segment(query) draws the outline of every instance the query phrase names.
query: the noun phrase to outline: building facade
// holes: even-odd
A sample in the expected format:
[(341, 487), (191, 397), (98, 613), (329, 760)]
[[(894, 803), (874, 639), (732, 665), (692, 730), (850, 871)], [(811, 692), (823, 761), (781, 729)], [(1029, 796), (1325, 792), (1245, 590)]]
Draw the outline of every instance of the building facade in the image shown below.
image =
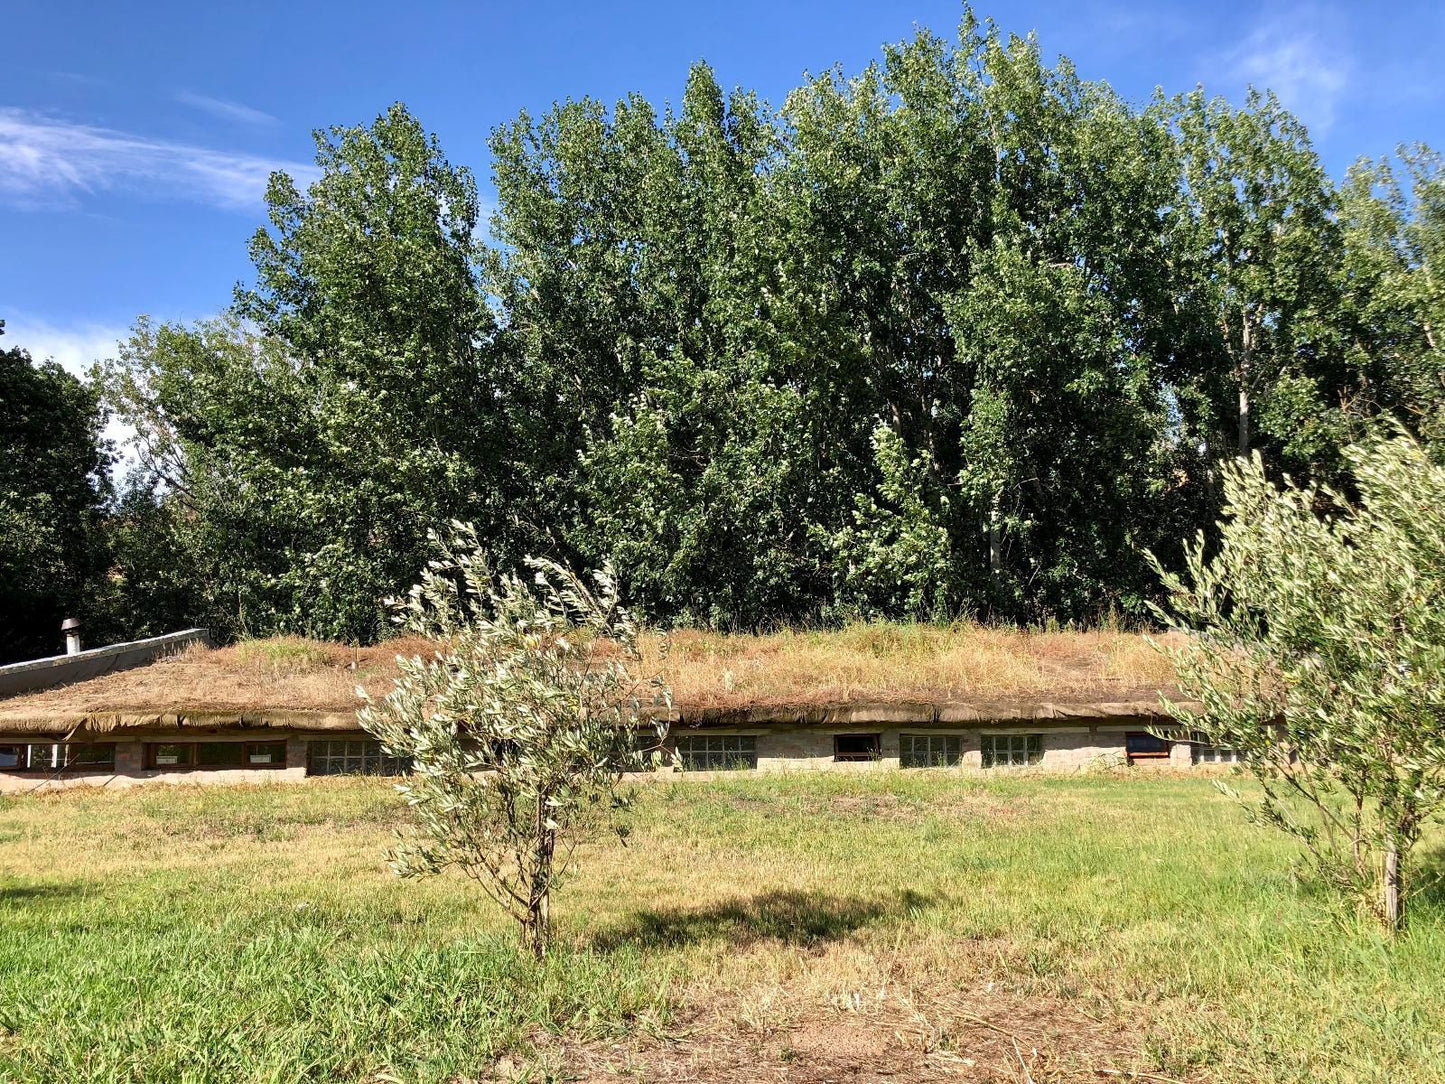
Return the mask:
[[(681, 715), (672, 721), (666, 742), (680, 769), (689, 773), (916, 770), (1076, 772), (1120, 767), (1184, 769), (1233, 761), (1232, 753), (1193, 742), (1163, 739), (1154, 733), (1169, 721), (1140, 705), (1038, 705), (989, 710), (967, 709), (974, 719), (947, 719), (963, 710), (916, 706), (835, 707), (808, 712)], [(356, 727), (354, 716), (289, 714), (273, 719), (255, 715), (205, 719), (135, 719), (72, 719), (26, 732), (0, 733), (0, 794), (79, 786), (123, 787), (143, 783), (239, 783), (294, 782), (331, 775), (401, 775), (409, 765), (386, 755), (378, 743)]]

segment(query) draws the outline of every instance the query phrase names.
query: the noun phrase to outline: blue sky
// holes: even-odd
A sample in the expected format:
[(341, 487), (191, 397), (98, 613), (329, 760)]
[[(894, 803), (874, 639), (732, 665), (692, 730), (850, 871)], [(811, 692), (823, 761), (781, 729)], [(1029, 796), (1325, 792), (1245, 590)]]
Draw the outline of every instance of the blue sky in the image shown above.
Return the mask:
[[(916, 23), (951, 34), (962, 9), (954, 2), (863, 3), (850, 0), (701, 3), (322, 3), (119, 3), (13, 0), (6, 5), (0, 67), (0, 317), (8, 321), (3, 345), (21, 345), (75, 367), (107, 353), (137, 314), (192, 320), (225, 307), (235, 282), (249, 275), (245, 241), (263, 220), (262, 191), (270, 168), (309, 169), (314, 127), (367, 122), (399, 98), (438, 136), (451, 159), (472, 166), (487, 190), (486, 133), (524, 108), (537, 113), (557, 98), (591, 95), (611, 101), (634, 89), (659, 102), (678, 98), (689, 64), (705, 57), (726, 85), (748, 85), (775, 103), (808, 72), (839, 63), (854, 72), (878, 54), (880, 43), (908, 37)], [(975, 8), (1012, 32), (1037, 31), (1046, 55), (1067, 54), (1085, 77), (1105, 79), (1131, 100), (1144, 101), (1158, 84), (1173, 93), (1197, 84), (1238, 101), (1248, 83), (1271, 87), (1306, 121), (1330, 170), (1338, 175), (1356, 156), (1386, 154), (1399, 142), (1422, 140), (1445, 148), (1445, 79), (1435, 66), (1445, 44), (1445, 4), (1420, 0), (1391, 3), (1129, 3), (1118, 0), (997, 2)]]

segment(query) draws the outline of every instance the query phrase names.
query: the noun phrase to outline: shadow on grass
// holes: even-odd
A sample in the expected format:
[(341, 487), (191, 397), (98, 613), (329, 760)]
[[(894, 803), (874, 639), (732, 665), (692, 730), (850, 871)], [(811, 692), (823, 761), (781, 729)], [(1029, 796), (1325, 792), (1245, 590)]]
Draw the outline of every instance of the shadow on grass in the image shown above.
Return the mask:
[(820, 892), (772, 891), (696, 909), (685, 908), (639, 911), (616, 927), (600, 931), (593, 939), (593, 945), (606, 952), (626, 945), (647, 948), (682, 946), (720, 939), (740, 948), (762, 940), (775, 940), (794, 945), (811, 945), (842, 938), (863, 927), (902, 918), (908, 914), (935, 906), (939, 900), (907, 889), (889, 898), (834, 897)]
[(42, 884), (22, 885), (0, 884), (0, 905), (12, 905), (75, 897), (83, 894), (83, 887), (75, 884)]

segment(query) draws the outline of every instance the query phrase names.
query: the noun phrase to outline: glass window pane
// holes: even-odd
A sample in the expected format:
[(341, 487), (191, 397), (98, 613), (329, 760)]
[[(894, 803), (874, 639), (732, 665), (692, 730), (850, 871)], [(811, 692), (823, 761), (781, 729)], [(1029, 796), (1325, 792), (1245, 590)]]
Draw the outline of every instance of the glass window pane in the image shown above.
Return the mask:
[[(307, 742), (307, 775), (372, 774), (399, 775), (410, 771), (410, 761), (385, 755), (378, 740), (332, 740)], [(284, 743), (277, 743), (282, 746), (284, 764)]]
[(197, 745), (197, 764), (202, 767), (243, 767), (245, 762), (245, 745), (239, 742), (202, 742)]
[(905, 768), (956, 766), (961, 763), (962, 739), (956, 735), (918, 734), (902, 734), (900, 738), (900, 765)]
[(245, 744), (245, 761), (247, 766), (284, 766), (286, 761), (286, 742), (249, 743)]
[(160, 768), (173, 767), (191, 766), (193, 762), (193, 746), (186, 744), (152, 744), (147, 746), (148, 762), (151, 766)]
[(115, 743), (84, 743), (65, 746), (66, 763), (70, 766), (80, 768), (100, 768), (113, 767), (115, 760)]
[(32, 743), (28, 748), (28, 767), (33, 770), (52, 770), (55, 766), (56, 745), (52, 743)]
[(1043, 752), (1042, 735), (983, 735), (981, 739), (982, 767), (1035, 765), (1041, 762)]
[(26, 750), (24, 745), (16, 744), (0, 745), (0, 770), (25, 768)]
[(675, 740), (675, 748), (683, 767), (688, 770), (704, 771), (749, 769), (757, 767), (756, 736), (740, 735), (680, 735)]
[(1169, 743), (1159, 736), (1146, 732), (1128, 732), (1126, 736), (1126, 754), (1133, 756), (1166, 756), (1169, 751)]

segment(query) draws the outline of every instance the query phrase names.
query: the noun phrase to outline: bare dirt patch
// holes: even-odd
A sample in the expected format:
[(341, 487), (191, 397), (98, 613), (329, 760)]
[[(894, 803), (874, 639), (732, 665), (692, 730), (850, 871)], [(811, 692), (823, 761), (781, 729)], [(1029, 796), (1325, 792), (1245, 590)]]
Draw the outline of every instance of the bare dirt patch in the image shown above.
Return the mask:
[(538, 1035), (534, 1059), (502, 1061), (496, 1068), (495, 1079), (518, 1079), (525, 1065), (587, 1084), (625, 1080), (757, 1084), (878, 1084), (901, 1081), (1032, 1082), (1103, 1080), (1193, 1084), (1204, 1076), (1173, 1077), (1155, 1071), (1142, 1050), (1142, 1036), (1130, 1021), (1105, 1016), (1069, 999), (1009, 994), (987, 984), (972, 990), (891, 986), (822, 1004), (784, 990), (775, 994), (762, 1021), (746, 999), (695, 1008), (661, 1035), (640, 1035), (622, 1042), (572, 1043)]

